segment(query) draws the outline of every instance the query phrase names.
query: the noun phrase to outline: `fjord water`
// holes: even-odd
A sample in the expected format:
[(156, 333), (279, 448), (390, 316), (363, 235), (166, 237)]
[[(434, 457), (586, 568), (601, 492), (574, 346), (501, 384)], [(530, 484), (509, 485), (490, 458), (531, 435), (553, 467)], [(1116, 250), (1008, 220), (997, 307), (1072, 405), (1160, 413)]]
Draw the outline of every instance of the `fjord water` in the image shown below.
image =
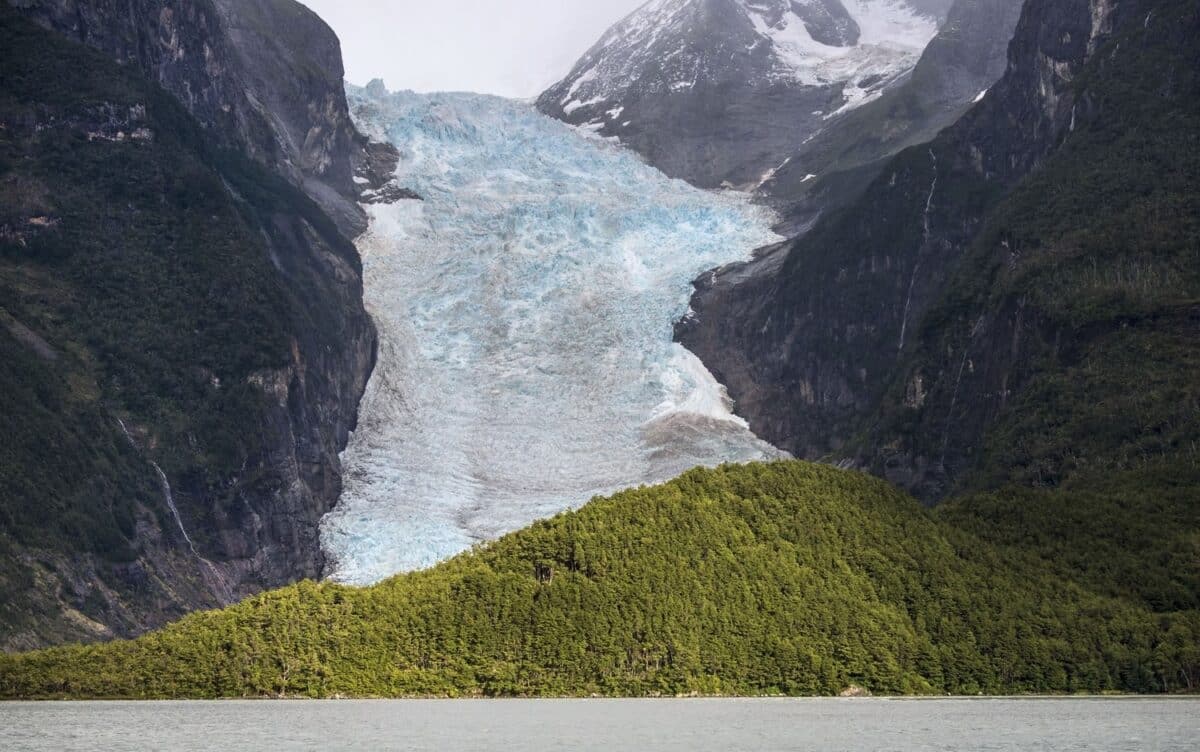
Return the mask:
[(725, 392), (696, 358), (671, 340), (674, 322), (687, 314), (692, 280), (706, 269), (746, 257), (757, 247), (775, 240), (769, 215), (740, 195), (706, 192), (667, 178), (619, 146), (592, 138), (539, 114), (529, 104), (473, 94), (421, 95), (350, 92), (359, 128), (401, 149), (397, 181), (425, 199), (371, 207), (372, 227), (361, 240), (367, 305), (380, 331), (379, 360), (360, 411), (360, 425), (343, 457), (347, 483), (338, 507), (323, 523), (322, 536), (335, 580), (361, 585), (432, 564), (465, 549), (620, 488), (664, 481), (691, 467), (780, 456), (732, 414)]
[(1200, 733), (1200, 701), (1132, 699), (961, 700), (791, 700), (455, 701), (137, 703), (0, 703), (0, 748), (38, 752), (162, 749), (178, 752), (219, 749), (426, 751), (520, 750), (524, 752), (634, 750), (705, 752), (756, 750), (810, 752), (1028, 752), (1035, 750), (1106, 752), (1193, 752)]

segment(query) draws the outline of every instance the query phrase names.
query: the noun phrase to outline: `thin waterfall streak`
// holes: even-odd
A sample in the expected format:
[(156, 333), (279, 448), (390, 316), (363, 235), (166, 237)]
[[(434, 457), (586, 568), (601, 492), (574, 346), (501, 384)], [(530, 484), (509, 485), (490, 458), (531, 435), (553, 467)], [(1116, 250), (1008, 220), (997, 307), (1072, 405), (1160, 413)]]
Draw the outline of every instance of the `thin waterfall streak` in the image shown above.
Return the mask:
[(920, 267), (919, 258), (914, 265), (907, 292), (907, 296), (904, 309), (901, 332), (899, 342), (898, 351), (902, 352), (905, 345), (908, 320), (911, 306), (911, 302), (916, 280)]
[(187, 531), (173, 497), (173, 493), (166, 475), (157, 463), (151, 461), (151, 464), (158, 476), (163, 492), (166, 503), (174, 518), (183, 537), (193, 554), (202, 559), (193, 541)]
[[(183, 521), (173, 496), (173, 492), (166, 474), (156, 462), (146, 459), (155, 471), (159, 481), (166, 504), (174, 519), (183, 538), (192, 554), (215, 581), (215, 587), (211, 586), (222, 601), (227, 604), (234, 602), (235, 598), (233, 591), (226, 578), (212, 562), (200, 554)], [(122, 419), (118, 417), (116, 421), (130, 445), (140, 452), (141, 450)]]
[[(938, 181), (938, 161), (935, 153), (930, 148), (929, 153), (932, 161), (933, 175), (931, 186), (926, 201), (923, 216), (923, 238), (920, 252), (924, 252), (929, 246), (931, 234), (931, 212)], [(919, 252), (910, 279), (903, 315), (898, 351), (903, 351), (906, 341), (907, 326), (911, 308), (912, 297), (918, 272), (921, 267)]]
[(944, 468), (950, 437), (950, 433), (953, 421), (953, 413), (956, 408), (961, 386), (961, 383), (969, 357), (971, 347), (983, 324), (982, 317), (973, 326), (968, 340), (965, 345), (956, 378), (951, 400), (949, 406), (943, 433), (943, 445), (939, 465)]

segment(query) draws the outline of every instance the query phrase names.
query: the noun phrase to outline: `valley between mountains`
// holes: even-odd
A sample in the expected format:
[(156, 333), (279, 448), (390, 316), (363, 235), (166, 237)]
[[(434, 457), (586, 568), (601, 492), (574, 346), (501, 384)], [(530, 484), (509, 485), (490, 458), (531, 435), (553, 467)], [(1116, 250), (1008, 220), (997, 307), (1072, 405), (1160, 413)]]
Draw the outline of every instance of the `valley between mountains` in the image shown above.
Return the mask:
[(1200, 692), (1200, 137), (1200, 10), (1190, 0), (653, 0), (614, 26), (536, 101), (346, 84), (337, 35), (293, 0), (11, 0), (0, 5), (0, 547), (0, 698), (77, 698), (960, 694)]

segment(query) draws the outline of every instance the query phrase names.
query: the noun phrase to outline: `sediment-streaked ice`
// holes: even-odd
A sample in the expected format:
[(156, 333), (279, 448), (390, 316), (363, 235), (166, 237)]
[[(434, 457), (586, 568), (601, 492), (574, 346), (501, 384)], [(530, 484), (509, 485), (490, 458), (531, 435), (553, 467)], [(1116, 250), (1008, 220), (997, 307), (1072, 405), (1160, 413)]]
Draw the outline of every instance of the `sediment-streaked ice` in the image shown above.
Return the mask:
[(665, 177), (619, 147), (584, 135), (536, 113), (530, 105), (486, 96), (395, 94), (375, 99), (355, 91), (351, 98), (361, 127), (402, 150), (398, 181), (426, 199), (370, 208), (372, 227), (359, 243), (364, 260), (367, 304), (380, 331), (380, 358), (360, 411), (360, 424), (344, 454), (345, 490), (337, 509), (323, 520), (322, 535), (334, 579), (362, 585), (435, 563), (464, 549), (620, 488), (665, 480), (691, 467), (779, 456), (732, 414), (724, 390), (694, 355), (672, 342), (672, 324), (687, 313), (692, 279), (705, 269), (746, 257), (754, 248), (778, 240), (769, 229), (771, 217), (741, 196), (704, 192)]

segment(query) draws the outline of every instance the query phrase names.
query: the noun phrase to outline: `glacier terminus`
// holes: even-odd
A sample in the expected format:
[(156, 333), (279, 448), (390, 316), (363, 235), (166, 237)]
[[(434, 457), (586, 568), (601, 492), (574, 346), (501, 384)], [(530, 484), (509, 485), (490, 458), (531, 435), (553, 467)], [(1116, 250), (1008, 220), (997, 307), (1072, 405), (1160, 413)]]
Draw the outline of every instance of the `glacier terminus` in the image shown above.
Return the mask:
[(770, 229), (773, 216), (741, 194), (710, 192), (667, 177), (618, 145), (547, 118), (527, 103), (474, 94), (388, 94), (375, 88), (351, 90), (351, 104), (360, 129), (401, 149), (397, 180), (425, 199), (370, 207), (371, 227), (358, 243), (363, 256), (367, 305), (380, 332), (379, 361), (360, 410), (360, 424), (343, 456), (346, 478), (341, 504), (321, 524), (331, 579), (362, 585), (431, 564), (606, 492), (666, 480), (691, 467), (782, 456), (733, 415), (726, 393), (696, 357), (672, 341), (673, 323), (687, 314), (693, 279), (709, 268), (746, 258), (757, 247), (779, 240)]

